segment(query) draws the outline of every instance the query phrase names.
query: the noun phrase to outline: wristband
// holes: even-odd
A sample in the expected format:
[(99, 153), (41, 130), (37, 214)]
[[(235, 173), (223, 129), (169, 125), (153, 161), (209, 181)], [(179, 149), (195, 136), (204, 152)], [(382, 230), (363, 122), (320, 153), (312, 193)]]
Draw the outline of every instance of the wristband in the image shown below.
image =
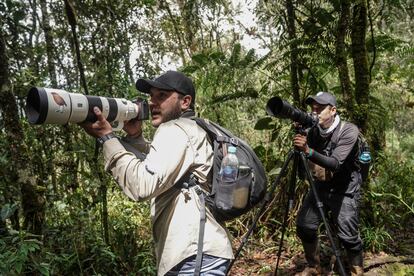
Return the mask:
[(117, 138), (117, 136), (112, 132), (110, 133), (105, 135), (101, 137), (98, 137), (97, 140), (99, 143), (99, 144), (103, 145), (106, 141), (111, 139), (113, 138)]
[(309, 148), (309, 153), (307, 154), (307, 158), (308, 158), (312, 157), (313, 153), (313, 149), (311, 148)]

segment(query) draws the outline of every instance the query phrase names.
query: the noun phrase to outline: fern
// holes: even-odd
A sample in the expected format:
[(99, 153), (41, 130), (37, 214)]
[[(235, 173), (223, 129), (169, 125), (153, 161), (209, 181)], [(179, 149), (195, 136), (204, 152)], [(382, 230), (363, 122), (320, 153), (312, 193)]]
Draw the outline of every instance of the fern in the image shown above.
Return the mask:
[[(392, 37), (391, 35), (385, 34), (378, 34), (380, 35), (376, 35), (374, 39), (375, 45), (377, 52), (390, 52), (395, 50), (405, 43), (404, 41), (398, 38)], [(372, 51), (373, 47), (372, 46), (373, 42), (371, 37), (370, 35), (367, 41), (367, 49)]]

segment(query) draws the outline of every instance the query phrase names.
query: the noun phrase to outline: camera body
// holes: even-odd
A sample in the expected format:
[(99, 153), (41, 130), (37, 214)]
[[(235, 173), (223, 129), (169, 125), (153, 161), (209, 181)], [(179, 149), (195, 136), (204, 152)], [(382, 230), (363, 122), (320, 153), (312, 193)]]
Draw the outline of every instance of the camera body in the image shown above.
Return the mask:
[(34, 124), (60, 124), (90, 122), (94, 122), (98, 119), (92, 109), (96, 106), (101, 109), (104, 117), (111, 123), (115, 130), (121, 130), (125, 121), (136, 118), (139, 120), (145, 120), (149, 118), (149, 107), (147, 101), (140, 99), (134, 102), (121, 98), (114, 98), (84, 95), (77, 93), (71, 93), (60, 89), (37, 87), (32, 87), (28, 93), (26, 101), (26, 111), (29, 123)]

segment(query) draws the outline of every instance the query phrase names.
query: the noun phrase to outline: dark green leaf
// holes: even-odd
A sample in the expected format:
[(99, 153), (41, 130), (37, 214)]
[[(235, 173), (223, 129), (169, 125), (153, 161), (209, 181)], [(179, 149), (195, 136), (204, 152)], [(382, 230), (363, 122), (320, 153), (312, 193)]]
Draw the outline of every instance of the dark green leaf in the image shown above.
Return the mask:
[(210, 59), (211, 59), (217, 64), (218, 64), (224, 60), (225, 60), (225, 56), (222, 52), (216, 51), (217, 52), (213, 52), (209, 55)]
[(2, 207), (1, 212), (1, 218), (3, 221), (7, 219), (12, 216), (15, 211), (17, 210), (18, 206), (17, 204), (6, 204)]
[(201, 66), (203, 66), (209, 63), (209, 57), (207, 55), (203, 54), (196, 54), (198, 55), (193, 55), (192, 57), (192, 61), (197, 64)]
[(256, 123), (254, 127), (255, 130), (260, 130), (273, 129), (274, 127), (274, 125), (272, 123), (273, 119), (270, 117), (266, 117), (259, 119)]

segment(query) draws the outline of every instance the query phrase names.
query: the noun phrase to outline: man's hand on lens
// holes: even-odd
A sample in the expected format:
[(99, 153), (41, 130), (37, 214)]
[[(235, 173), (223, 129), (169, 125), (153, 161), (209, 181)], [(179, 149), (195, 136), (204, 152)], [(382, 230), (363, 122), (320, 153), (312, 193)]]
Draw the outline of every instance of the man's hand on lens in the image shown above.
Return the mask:
[(294, 146), (305, 153), (305, 154), (309, 154), (309, 148), (307, 144), (307, 136), (300, 134), (296, 134), (293, 141)]
[(142, 133), (142, 121), (137, 119), (138, 118), (135, 118), (128, 121), (125, 121), (124, 124), (123, 130), (127, 133), (129, 137), (135, 137), (133, 138), (139, 137)]
[(97, 117), (97, 121), (93, 123), (86, 122), (84, 123), (78, 124), (83, 128), (84, 128), (87, 133), (92, 136), (98, 138), (108, 134), (112, 132), (112, 127), (108, 121), (103, 116), (101, 111), (98, 107), (94, 107), (94, 112)]

